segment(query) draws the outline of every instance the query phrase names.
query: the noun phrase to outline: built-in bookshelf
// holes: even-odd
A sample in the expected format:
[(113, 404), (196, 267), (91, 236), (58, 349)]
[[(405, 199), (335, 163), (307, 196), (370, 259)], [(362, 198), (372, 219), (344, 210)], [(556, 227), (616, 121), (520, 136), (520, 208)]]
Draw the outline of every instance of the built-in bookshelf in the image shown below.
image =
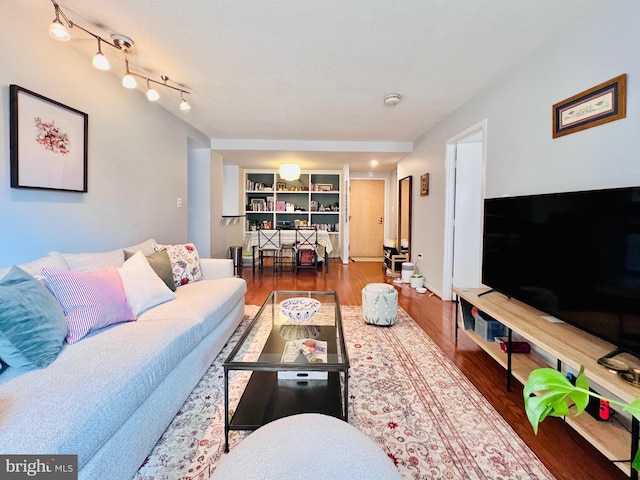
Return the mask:
[(246, 170), (245, 175), (245, 231), (249, 232), (259, 228), (292, 228), (315, 225), (319, 230), (326, 230), (331, 234), (340, 235), (340, 205), (341, 197), (339, 172), (302, 172), (298, 180), (288, 181), (280, 178), (276, 171), (258, 171)]

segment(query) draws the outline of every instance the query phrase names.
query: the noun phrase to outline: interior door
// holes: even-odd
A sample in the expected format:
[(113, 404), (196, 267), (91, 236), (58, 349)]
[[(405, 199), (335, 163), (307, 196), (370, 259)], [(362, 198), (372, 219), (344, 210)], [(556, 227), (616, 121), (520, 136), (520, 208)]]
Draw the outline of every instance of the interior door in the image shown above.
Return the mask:
[(481, 287), (482, 227), (483, 203), (481, 178), (482, 174), (482, 143), (477, 141), (472, 143), (461, 143), (457, 144), (456, 163), (455, 211), (453, 259), (453, 285), (457, 287)]
[(385, 181), (377, 179), (365, 180), (351, 179), (350, 200), (350, 236), (349, 241), (351, 257), (381, 257), (384, 238), (384, 213), (385, 191)]

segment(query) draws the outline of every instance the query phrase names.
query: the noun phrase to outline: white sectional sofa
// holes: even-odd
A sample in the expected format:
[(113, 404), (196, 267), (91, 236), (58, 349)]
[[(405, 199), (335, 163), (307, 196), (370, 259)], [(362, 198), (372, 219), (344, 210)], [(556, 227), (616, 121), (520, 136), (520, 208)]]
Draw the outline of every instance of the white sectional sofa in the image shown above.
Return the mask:
[[(121, 480), (131, 478), (154, 446), (187, 397), (243, 318), (246, 281), (233, 277), (232, 260), (200, 259), (205, 280), (177, 287), (174, 299), (143, 312), (136, 321), (116, 324), (92, 333), (73, 344), (64, 344), (58, 357), (45, 368), (26, 371), (7, 366), (0, 371), (0, 451), (4, 454), (78, 454), (79, 480)], [(20, 267), (32, 275), (38, 274), (44, 266), (88, 270), (121, 265), (125, 258), (115, 251), (93, 254), (52, 254)], [(152, 252), (153, 239), (122, 250), (140, 250), (146, 255)], [(8, 269), (0, 269), (1, 279)]]

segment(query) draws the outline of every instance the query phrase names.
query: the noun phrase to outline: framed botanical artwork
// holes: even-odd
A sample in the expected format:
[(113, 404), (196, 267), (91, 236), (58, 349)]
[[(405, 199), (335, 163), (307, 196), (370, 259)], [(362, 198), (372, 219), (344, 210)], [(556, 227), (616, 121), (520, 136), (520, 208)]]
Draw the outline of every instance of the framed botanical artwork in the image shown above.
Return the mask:
[(331, 184), (317, 184), (317, 190), (320, 191), (332, 191), (333, 189), (333, 185)]
[(428, 196), (429, 192), (429, 173), (425, 173), (420, 176), (420, 196)]
[(552, 137), (555, 138), (613, 121), (626, 117), (626, 74), (623, 74), (553, 105), (552, 119), (553, 127)]
[(87, 192), (87, 159), (88, 115), (82, 112), (15, 85), (10, 85), (10, 164), (12, 188), (23, 188)]

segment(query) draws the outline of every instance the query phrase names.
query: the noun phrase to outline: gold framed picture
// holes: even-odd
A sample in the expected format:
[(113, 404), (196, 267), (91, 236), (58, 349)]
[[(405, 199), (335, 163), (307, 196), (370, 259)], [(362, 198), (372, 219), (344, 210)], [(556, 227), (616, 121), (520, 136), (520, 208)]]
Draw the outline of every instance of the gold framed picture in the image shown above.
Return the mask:
[(420, 176), (420, 196), (428, 196), (429, 192), (429, 173), (425, 173)]
[(555, 138), (617, 120), (626, 117), (626, 74), (623, 74), (553, 105), (552, 119), (553, 127), (552, 136)]

